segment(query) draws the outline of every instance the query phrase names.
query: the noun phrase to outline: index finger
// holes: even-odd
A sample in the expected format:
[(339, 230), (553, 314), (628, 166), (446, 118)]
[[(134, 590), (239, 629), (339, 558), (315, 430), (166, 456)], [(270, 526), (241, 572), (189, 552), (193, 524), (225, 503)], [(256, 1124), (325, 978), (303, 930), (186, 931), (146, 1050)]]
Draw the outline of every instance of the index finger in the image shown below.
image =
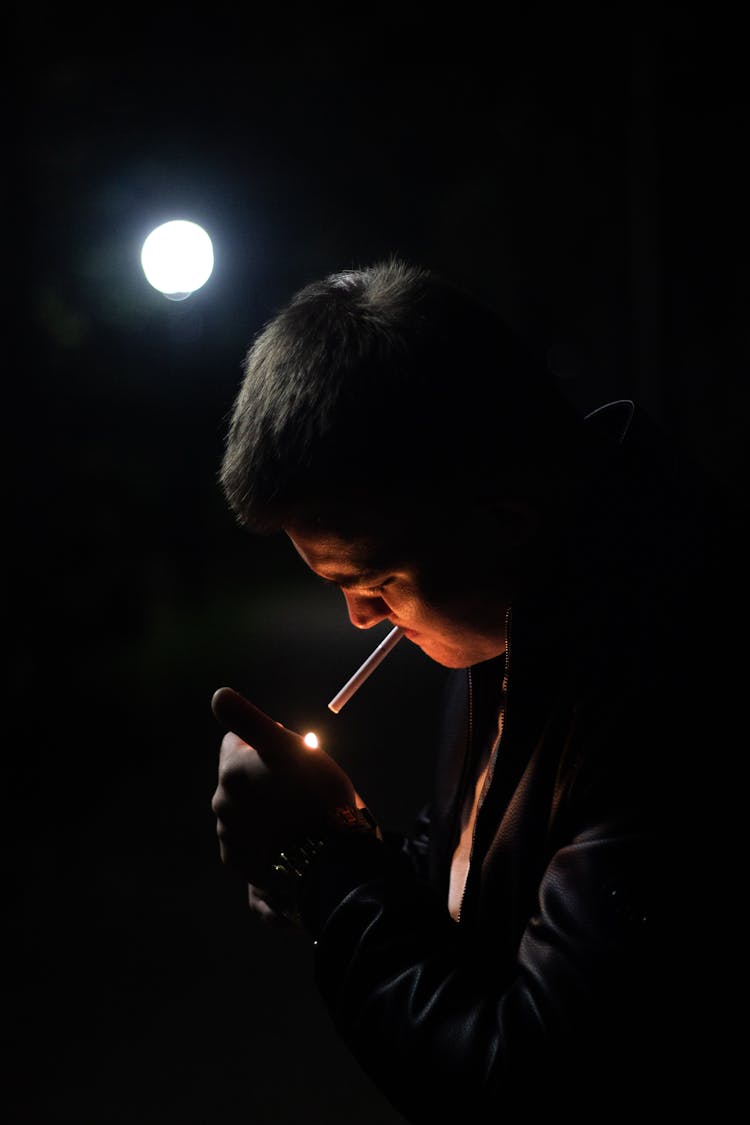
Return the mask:
[(304, 745), (301, 736), (285, 728), (230, 687), (222, 687), (214, 693), (211, 703), (212, 712), (220, 724), (227, 730), (231, 731), (253, 747), (267, 764), (278, 764), (294, 758)]

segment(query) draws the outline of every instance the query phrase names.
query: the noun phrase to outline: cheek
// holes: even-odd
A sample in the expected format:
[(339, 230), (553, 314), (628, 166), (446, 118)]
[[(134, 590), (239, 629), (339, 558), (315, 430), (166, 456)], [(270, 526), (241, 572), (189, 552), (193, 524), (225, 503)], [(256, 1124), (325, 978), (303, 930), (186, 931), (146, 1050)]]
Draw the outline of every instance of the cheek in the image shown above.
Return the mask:
[(425, 604), (416, 591), (410, 588), (388, 587), (381, 596), (383, 603), (397, 616), (410, 617), (424, 612)]
[(508, 600), (496, 584), (491, 590), (472, 582), (458, 588), (455, 582), (443, 583), (434, 582), (422, 587), (411, 603), (410, 611), (424, 622), (442, 628), (452, 635), (468, 630), (485, 633), (488, 621), (504, 619)]
[(450, 615), (452, 609), (458, 606), (464, 600), (462, 591), (455, 580), (443, 579), (434, 575), (428, 580), (413, 584), (404, 600), (414, 612), (430, 617)]
[(389, 592), (386, 601), (393, 616), (406, 626), (418, 630), (443, 631), (461, 618), (457, 606), (454, 614), (451, 609), (436, 593), (429, 599), (421, 591), (409, 590), (410, 591)]

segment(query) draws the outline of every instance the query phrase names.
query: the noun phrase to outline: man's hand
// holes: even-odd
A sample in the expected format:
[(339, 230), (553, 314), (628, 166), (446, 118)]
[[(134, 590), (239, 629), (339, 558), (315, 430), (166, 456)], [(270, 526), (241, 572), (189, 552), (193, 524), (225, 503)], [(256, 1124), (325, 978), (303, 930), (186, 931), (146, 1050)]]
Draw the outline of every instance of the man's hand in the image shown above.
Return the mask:
[(212, 711), (226, 732), (221, 745), (218, 785), (212, 800), (212, 809), (216, 817), (222, 862), (239, 871), (250, 884), (265, 887), (272, 864), (281, 851), (308, 836), (314, 837), (330, 830), (336, 808), (353, 808), (361, 803), (347, 774), (322, 750), (308, 748), (300, 735), (286, 729), (230, 688), (220, 688), (212, 698)]
[(248, 905), (251, 912), (265, 925), (283, 927), (287, 927), (292, 924), (289, 918), (284, 914), (275, 900), (273, 894), (248, 883)]

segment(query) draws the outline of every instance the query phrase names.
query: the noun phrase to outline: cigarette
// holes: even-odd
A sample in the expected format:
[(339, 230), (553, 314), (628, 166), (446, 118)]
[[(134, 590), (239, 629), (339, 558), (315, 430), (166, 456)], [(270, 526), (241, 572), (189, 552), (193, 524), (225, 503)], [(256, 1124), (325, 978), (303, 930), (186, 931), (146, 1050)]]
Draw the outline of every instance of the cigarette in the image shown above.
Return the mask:
[(404, 635), (404, 631), (400, 626), (396, 626), (386, 636), (332, 700), (328, 703), (328, 709), (337, 714), (369, 677), (375, 669)]

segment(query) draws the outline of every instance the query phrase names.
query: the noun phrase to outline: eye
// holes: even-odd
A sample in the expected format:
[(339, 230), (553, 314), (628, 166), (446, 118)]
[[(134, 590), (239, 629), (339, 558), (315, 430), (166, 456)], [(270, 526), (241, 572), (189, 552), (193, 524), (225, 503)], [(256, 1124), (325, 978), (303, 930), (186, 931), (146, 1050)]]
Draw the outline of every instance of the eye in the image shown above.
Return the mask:
[(387, 578), (381, 583), (377, 585), (358, 588), (355, 592), (361, 596), (370, 597), (375, 597), (380, 596), (385, 589), (392, 583), (393, 579), (391, 578)]

